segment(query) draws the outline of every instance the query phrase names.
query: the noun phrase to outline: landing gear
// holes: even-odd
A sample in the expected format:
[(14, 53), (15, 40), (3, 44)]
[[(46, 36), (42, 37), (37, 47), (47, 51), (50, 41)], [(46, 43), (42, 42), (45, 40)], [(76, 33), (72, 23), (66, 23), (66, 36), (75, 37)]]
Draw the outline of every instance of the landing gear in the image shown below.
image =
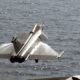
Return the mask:
[(35, 63), (38, 63), (40, 61), (37, 59), (35, 59)]

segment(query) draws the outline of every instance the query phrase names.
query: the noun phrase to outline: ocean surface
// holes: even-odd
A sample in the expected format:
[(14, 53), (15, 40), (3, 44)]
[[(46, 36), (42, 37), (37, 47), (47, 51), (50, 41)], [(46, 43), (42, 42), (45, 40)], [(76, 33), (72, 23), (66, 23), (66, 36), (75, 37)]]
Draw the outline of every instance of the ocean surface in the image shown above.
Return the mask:
[(52, 48), (58, 51), (59, 52), (62, 50), (64, 50), (64, 54), (62, 58), (51, 61), (49, 60), (42, 61), (41, 59), (36, 65), (35, 61), (29, 61), (29, 60), (21, 64), (17, 63), (13, 64), (8, 61), (10, 60), (4, 60), (0, 59), (0, 80), (27, 80), (30, 78), (36, 77), (39, 76), (51, 76), (55, 77), (68, 76), (78, 74), (80, 74), (80, 0), (0, 0), (0, 41), (1, 45), (3, 43), (10, 42), (13, 36), (15, 36), (23, 32), (26, 32), (31, 31), (33, 25), (34, 25), (37, 23), (43, 24), (45, 33), (48, 35), (48, 39), (47, 43), (52, 46)]

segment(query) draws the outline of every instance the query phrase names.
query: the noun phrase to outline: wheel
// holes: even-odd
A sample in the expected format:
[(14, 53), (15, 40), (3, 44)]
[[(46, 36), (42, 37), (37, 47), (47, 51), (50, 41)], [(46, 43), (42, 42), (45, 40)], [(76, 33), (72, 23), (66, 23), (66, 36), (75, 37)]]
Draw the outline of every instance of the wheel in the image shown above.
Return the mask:
[(37, 59), (35, 59), (35, 63), (38, 63), (40, 61)]

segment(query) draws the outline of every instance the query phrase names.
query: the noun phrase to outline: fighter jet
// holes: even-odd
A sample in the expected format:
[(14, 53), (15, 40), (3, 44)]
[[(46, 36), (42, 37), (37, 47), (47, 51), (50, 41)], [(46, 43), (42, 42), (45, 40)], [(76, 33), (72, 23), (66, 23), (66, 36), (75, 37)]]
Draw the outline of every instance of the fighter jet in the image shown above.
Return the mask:
[(36, 63), (38, 63), (38, 60), (53, 60), (54, 58), (58, 58), (62, 56), (64, 52), (63, 50), (61, 53), (59, 53), (53, 49), (46, 43), (47, 37), (44, 33), (43, 31), (43, 27), (40, 25), (36, 24), (33, 28), (31, 32), (28, 33), (26, 32), (22, 34), (17, 37), (13, 37), (11, 42), (9, 43), (5, 43), (0, 45), (0, 58), (9, 59), (11, 63), (17, 62), (21, 63), (29, 59), (30, 60), (35, 60)]

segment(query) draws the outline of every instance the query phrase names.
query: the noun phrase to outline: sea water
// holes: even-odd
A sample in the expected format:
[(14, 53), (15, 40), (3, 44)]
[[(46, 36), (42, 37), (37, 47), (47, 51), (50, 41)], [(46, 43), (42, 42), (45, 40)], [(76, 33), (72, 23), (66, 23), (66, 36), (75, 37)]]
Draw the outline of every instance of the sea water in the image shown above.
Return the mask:
[(64, 50), (64, 54), (62, 58), (50, 61), (51, 60), (46, 60), (44, 61), (40, 60), (39, 63), (36, 64), (34, 60), (33, 61), (29, 61), (29, 60), (23, 63), (19, 64), (20, 63), (15, 63), (13, 64), (8, 61), (10, 60), (4, 60), (0, 59), (0, 79), (3, 80), (27, 80), (27, 79), (39, 76), (52, 76), (56, 77), (63, 76), (67, 76), (71, 75), (80, 74), (80, 0), (0, 0), (0, 41), (1, 45), (3, 43), (10, 42), (13, 36), (15, 36), (23, 32), (27, 32), (31, 30), (33, 25), (34, 25), (37, 23), (45, 24), (44, 25), (44, 30), (47, 35), (48, 35), (48, 39), (47, 43), (53, 48), (59, 52), (63, 50)]

